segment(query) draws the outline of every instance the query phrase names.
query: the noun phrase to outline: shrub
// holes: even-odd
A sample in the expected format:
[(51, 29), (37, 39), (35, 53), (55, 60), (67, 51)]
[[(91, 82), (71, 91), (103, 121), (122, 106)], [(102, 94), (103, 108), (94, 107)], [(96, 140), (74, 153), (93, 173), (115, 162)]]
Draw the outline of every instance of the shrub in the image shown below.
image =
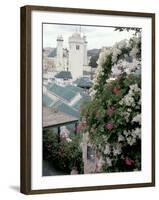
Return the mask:
[(73, 167), (76, 167), (78, 172), (79, 173), (83, 173), (83, 169), (82, 152), (80, 148), (80, 136), (78, 135), (71, 138), (72, 141), (68, 142), (67, 140), (62, 140), (58, 141), (58, 135), (51, 130), (52, 129), (48, 129), (43, 131), (43, 158), (50, 161), (54, 166), (56, 168), (65, 172), (70, 173)]
[[(103, 166), (103, 171), (106, 172), (126, 171), (141, 170), (141, 79), (140, 74), (135, 72), (140, 69), (141, 65), (140, 60), (141, 45), (140, 37), (135, 39), (135, 37), (126, 42), (125, 40), (115, 44), (111, 49), (102, 51), (99, 57), (97, 72), (91, 92), (92, 98), (90, 102), (82, 106), (81, 117), (81, 125), (84, 120), (86, 125), (81, 126), (84, 133), (89, 132), (90, 142), (95, 145), (97, 150), (102, 156), (104, 161)], [(131, 62), (125, 61), (132, 57)], [(117, 75), (113, 72), (118, 72)], [(126, 68), (130, 67), (129, 70)]]

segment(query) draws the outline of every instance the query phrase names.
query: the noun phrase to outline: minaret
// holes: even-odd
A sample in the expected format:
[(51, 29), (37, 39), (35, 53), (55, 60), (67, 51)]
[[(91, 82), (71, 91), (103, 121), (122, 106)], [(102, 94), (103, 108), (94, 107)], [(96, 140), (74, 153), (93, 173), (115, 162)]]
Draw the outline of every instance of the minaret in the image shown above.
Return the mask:
[(87, 66), (88, 65), (87, 54), (87, 45), (86, 36), (83, 36), (84, 44), (83, 49), (84, 47), (84, 59), (83, 57), (84, 61), (84, 66)]
[(69, 38), (69, 69), (71, 72), (74, 80), (78, 78), (83, 76), (83, 72), (84, 58), (84, 41), (80, 34), (80, 33), (75, 32), (77, 33), (75, 33), (70, 37)]
[(57, 39), (57, 50), (56, 65), (57, 71), (62, 71), (64, 66), (63, 65), (63, 37), (62, 36), (58, 36)]

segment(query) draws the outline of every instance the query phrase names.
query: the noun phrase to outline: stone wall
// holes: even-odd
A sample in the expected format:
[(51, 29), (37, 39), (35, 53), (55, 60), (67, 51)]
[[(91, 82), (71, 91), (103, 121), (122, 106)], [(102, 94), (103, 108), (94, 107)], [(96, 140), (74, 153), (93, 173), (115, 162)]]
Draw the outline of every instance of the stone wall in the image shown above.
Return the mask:
[[(102, 172), (102, 166), (104, 162), (102, 158), (102, 157), (99, 152), (96, 151), (95, 147), (93, 147), (93, 146), (90, 142), (89, 135), (88, 131), (87, 133), (83, 134), (83, 139), (81, 144), (83, 156), (84, 168), (84, 174), (93, 173), (97, 173)], [(88, 152), (88, 147), (92, 148), (92, 151), (94, 151), (94, 154), (92, 158), (93, 159), (87, 158), (92, 156), (93, 155), (89, 155)]]

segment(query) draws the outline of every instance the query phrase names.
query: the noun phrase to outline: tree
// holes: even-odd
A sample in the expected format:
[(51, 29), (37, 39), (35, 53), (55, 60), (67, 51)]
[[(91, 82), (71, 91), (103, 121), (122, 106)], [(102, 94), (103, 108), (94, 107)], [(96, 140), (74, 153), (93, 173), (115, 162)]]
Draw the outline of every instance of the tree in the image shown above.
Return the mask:
[(97, 62), (99, 55), (100, 54), (98, 54), (91, 56), (91, 58), (89, 64), (92, 68), (96, 68), (97, 66)]

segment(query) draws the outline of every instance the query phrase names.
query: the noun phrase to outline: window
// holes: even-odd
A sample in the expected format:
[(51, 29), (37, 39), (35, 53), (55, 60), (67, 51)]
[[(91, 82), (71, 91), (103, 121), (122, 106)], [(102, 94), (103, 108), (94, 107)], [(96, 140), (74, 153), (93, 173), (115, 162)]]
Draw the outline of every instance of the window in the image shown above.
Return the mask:
[(80, 46), (78, 45), (76, 45), (76, 50), (79, 50), (80, 48)]

